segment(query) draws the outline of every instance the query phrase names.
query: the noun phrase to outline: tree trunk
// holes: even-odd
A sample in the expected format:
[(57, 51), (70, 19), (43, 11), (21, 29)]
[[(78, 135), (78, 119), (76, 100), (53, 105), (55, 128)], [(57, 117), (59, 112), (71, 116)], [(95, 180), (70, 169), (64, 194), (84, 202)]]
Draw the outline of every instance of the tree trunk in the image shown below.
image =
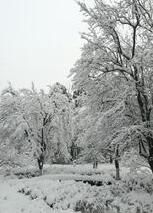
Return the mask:
[(95, 159), (93, 163), (93, 168), (96, 169), (97, 169), (98, 165), (98, 161)]
[(96, 170), (98, 167), (98, 161), (96, 161)]
[(148, 164), (149, 162), (150, 168), (153, 174), (153, 138), (149, 136), (147, 138), (149, 149)]
[(95, 165), (95, 161), (93, 161), (93, 168), (94, 170), (96, 166)]
[(149, 156), (148, 161), (148, 162), (150, 166), (150, 168), (153, 174), (153, 155), (151, 156)]
[[(144, 90), (143, 91), (143, 87), (141, 87), (141, 92), (137, 83), (136, 84), (136, 89), (138, 93), (137, 95), (137, 99), (141, 114), (142, 122), (146, 122), (147, 123), (147, 127), (149, 130), (150, 126), (150, 119), (151, 109), (153, 108), (149, 107), (149, 103), (148, 98)], [(147, 152), (148, 158), (147, 156), (148, 163), (153, 174), (153, 135), (149, 135), (146, 137), (147, 141), (147, 142), (149, 154), (149, 156)]]
[(42, 127), (41, 132), (41, 140), (40, 147), (41, 145), (40, 152), (41, 152), (37, 160), (39, 169), (40, 171), (40, 175), (44, 174), (43, 173), (43, 169), (45, 157), (46, 145), (44, 139), (44, 130)]
[(140, 138), (139, 147), (139, 154), (147, 160), (149, 165), (152, 172), (153, 174), (153, 136), (148, 136), (150, 135), (146, 136), (147, 144), (148, 148), (148, 152), (146, 149), (145, 145), (144, 145), (142, 140)]
[(96, 161), (94, 159), (93, 164), (93, 169), (97, 168), (96, 167)]
[(113, 162), (113, 159), (111, 154), (110, 156), (110, 164), (114, 163)]
[(116, 178), (116, 180), (120, 180), (120, 173), (119, 160), (117, 159), (115, 159), (114, 163), (115, 161), (116, 174), (115, 180)]
[(37, 160), (38, 164), (38, 166), (40, 171), (40, 175), (44, 174), (43, 173), (43, 171), (44, 159), (43, 152)]
[(120, 155), (119, 157), (119, 145), (117, 145), (115, 151), (115, 160), (114, 160), (116, 172), (116, 180), (120, 180), (120, 172), (119, 159)]

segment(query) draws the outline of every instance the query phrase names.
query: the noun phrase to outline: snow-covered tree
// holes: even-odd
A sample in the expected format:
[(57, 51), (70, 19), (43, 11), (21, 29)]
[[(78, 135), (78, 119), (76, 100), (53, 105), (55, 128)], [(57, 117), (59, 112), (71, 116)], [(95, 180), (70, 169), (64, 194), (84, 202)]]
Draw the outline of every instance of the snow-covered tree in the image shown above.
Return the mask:
[[(30, 142), (34, 155), (37, 160), (40, 171), (42, 173), (44, 163), (46, 155), (55, 150), (53, 149), (48, 149), (52, 146), (49, 145), (54, 142), (52, 140), (56, 131), (60, 129), (59, 135), (64, 127), (60, 127), (58, 120), (62, 123), (61, 118), (65, 119), (69, 112), (70, 106), (70, 98), (66, 90), (66, 88), (58, 83), (57, 82), (54, 86), (50, 87), (49, 92), (45, 93), (42, 89), (39, 93), (32, 84), (32, 89), (27, 89), (15, 90), (11, 85), (6, 89), (2, 92), (0, 106), (0, 120), (3, 127), (7, 126), (7, 129), (9, 133), (9, 137), (6, 135), (5, 137), (14, 139), (15, 142), (19, 144), (23, 143), (24, 139)], [(63, 142), (64, 143), (68, 143), (68, 139)], [(13, 131), (11, 131), (11, 126), (13, 126)], [(65, 127), (68, 128), (68, 126)]]
[(94, 109), (102, 113), (97, 116), (100, 118), (102, 126), (108, 125), (108, 131), (106, 127), (100, 130), (105, 137), (106, 141), (111, 143), (113, 146), (120, 143), (123, 151), (128, 144), (132, 145), (133, 139), (139, 146), (140, 154), (146, 158), (153, 172), (153, 142), (152, 119), (153, 94), (152, 81), (153, 68), (152, 57), (153, 42), (152, 41), (152, 26), (153, 21), (152, 17), (153, 11), (153, 3), (148, 0), (144, 1), (136, 0), (122, 0), (106, 3), (106, 1), (98, 0), (94, 0), (94, 4), (93, 8), (88, 7), (84, 2), (78, 2), (86, 18), (86, 22), (88, 25), (89, 32), (81, 35), (86, 40), (80, 60), (77, 61), (75, 66), (72, 70), (72, 74), (74, 75), (74, 87), (84, 89), (88, 96), (88, 104)]

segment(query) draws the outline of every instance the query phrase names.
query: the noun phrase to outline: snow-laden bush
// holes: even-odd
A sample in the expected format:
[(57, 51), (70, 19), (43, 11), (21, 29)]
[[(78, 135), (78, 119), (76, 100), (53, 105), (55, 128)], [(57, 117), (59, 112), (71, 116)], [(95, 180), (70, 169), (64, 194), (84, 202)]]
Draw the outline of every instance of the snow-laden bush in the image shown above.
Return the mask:
[[(82, 213), (109, 213), (107, 212), (116, 213), (152, 213), (153, 201), (153, 183), (152, 174), (148, 173), (141, 169), (133, 171), (121, 168), (122, 178), (120, 181), (116, 181), (113, 177), (114, 171), (107, 166), (103, 165), (103, 167), (95, 170), (91, 170), (89, 166), (84, 166), (84, 174), (83, 171), (83, 166), (77, 164), (75, 168), (69, 165), (65, 166), (56, 165), (48, 167), (53, 169), (53, 174), (45, 175), (41, 177), (34, 178), (26, 180), (26, 179), (19, 181), (23, 184), (18, 187), (19, 191), (27, 196), (33, 200), (38, 199), (42, 200), (52, 209), (58, 212), (61, 210), (65, 211), (69, 209), (73, 209), (75, 211), (79, 211)], [(93, 184), (87, 184), (90, 183), (95, 183), (99, 181), (101, 181), (101, 185), (98, 187)]]
[(127, 213), (153, 213), (153, 195), (152, 178), (148, 176), (148, 177), (142, 174), (138, 176), (132, 174), (128, 174), (123, 180), (117, 182), (113, 181), (111, 185), (104, 184), (99, 187), (88, 184), (84, 184), (83, 182), (67, 181), (52, 181), (48, 179), (45, 180), (37, 179), (34, 181), (28, 181), (25, 185), (21, 187), (19, 191), (30, 197), (32, 199), (40, 199), (45, 201), (48, 206), (53, 209), (57, 211), (61, 209), (63, 210), (72, 209), (75, 211), (79, 211), (82, 213), (107, 213), (109, 212), (114, 213), (118, 213), (122, 212)]
[(151, 174), (150, 175), (145, 173), (129, 173), (125, 176), (127, 177), (124, 177), (123, 182), (124, 187), (126, 187), (128, 191), (137, 191), (146, 192), (152, 194), (153, 194), (153, 178)]
[(35, 177), (40, 175), (40, 173), (38, 169), (36, 167), (32, 166), (30, 167), (17, 168), (11, 169), (11, 173), (18, 177), (19, 179), (26, 178), (30, 178)]

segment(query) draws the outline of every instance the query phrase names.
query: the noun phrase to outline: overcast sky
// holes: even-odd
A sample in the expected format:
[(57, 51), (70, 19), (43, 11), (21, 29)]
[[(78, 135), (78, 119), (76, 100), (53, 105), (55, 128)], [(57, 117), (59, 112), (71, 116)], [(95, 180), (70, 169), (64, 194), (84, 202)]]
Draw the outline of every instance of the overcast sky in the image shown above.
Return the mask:
[(52, 84), (57, 81), (69, 85), (69, 82), (67, 78), (70, 69), (73, 65), (80, 55), (80, 50), (82, 43), (79, 32), (84, 31), (85, 27), (81, 21), (83, 17), (80, 12), (77, 4), (72, 0), (0, 0), (0, 90), (7, 86), (9, 81), (16, 87), (20, 88), (25, 87), (30, 87), (33, 80), (37, 88), (45, 88), (47, 84)]

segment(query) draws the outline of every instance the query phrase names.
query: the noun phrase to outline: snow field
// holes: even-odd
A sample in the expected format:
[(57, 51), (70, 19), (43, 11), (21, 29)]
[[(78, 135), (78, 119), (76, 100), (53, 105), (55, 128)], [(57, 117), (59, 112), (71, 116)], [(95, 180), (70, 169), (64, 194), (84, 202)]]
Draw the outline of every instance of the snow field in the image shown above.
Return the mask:
[(129, 175), (121, 181), (115, 182), (115, 181), (110, 185), (104, 184), (102, 187), (92, 186), (89, 184), (85, 184), (81, 182), (76, 182), (73, 180), (63, 180), (59, 181), (53, 180), (49, 180), (49, 175), (45, 181), (45, 175), (41, 181), (41, 178), (34, 178), (36, 182), (32, 181), (28, 181), (25, 185), (20, 188), (20, 190), (24, 190), (25, 195), (28, 191), (28, 196), (35, 198), (44, 199), (45, 197), (45, 201), (54, 211), (61, 210), (67, 210), (72, 209), (75, 211), (77, 210), (83, 212), (91, 212), (95, 209), (100, 212), (108, 212), (115, 213), (119, 211), (122, 212), (133, 213), (142, 212), (153, 213), (153, 188), (149, 188), (152, 183), (151, 177), (146, 178), (146, 176), (142, 176), (138, 177)]
[[(144, 171), (145, 170), (131, 173), (125, 168), (121, 168), (122, 180), (120, 181), (115, 181), (114, 176), (114, 171), (110, 165), (102, 165), (96, 170), (92, 169), (92, 165), (78, 165), (74, 166), (53, 165), (46, 168), (46, 175), (40, 176), (41, 177), (18, 179), (9, 177), (1, 178), (0, 183), (0, 213), (21, 213), (19, 212), (32, 213), (72, 213), (76, 212), (87, 213), (153, 213), (153, 182), (152, 175)], [(99, 187), (89, 185), (91, 184), (80, 182), (82, 181), (76, 182), (76, 180), (88, 180), (86, 179), (94, 181), (102, 181), (103, 184)]]

